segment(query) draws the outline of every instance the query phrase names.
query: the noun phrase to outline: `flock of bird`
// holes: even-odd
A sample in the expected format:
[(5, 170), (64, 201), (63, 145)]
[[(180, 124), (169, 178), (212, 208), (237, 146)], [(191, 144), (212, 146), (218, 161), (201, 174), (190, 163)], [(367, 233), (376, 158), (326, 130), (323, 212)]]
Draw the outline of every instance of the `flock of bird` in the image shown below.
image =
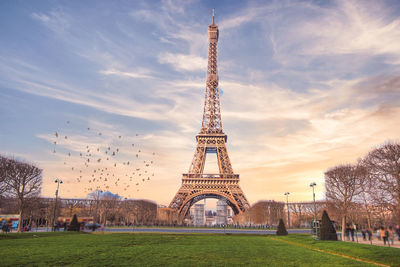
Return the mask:
[[(121, 135), (111, 139), (110, 142), (105, 142), (101, 131), (95, 130), (88, 127), (87, 131), (92, 140), (96, 138), (97, 142), (85, 143), (84, 147), (78, 148), (76, 144), (82, 145), (82, 142), (74, 142), (74, 137), (69, 136), (59, 131), (54, 131), (53, 142), (53, 149), (52, 153), (64, 158), (63, 167), (74, 177), (73, 181), (69, 180), (68, 182), (76, 186), (83, 185), (78, 188), (72, 189), (77, 193), (83, 188), (86, 194), (99, 190), (104, 191), (111, 191), (131, 198), (134, 192), (140, 191), (140, 186), (154, 178), (155, 159), (156, 153), (140, 150), (140, 139), (139, 134), (134, 135), (135, 142), (132, 142), (132, 138), (125, 138)], [(65, 122), (69, 125), (70, 121)]]

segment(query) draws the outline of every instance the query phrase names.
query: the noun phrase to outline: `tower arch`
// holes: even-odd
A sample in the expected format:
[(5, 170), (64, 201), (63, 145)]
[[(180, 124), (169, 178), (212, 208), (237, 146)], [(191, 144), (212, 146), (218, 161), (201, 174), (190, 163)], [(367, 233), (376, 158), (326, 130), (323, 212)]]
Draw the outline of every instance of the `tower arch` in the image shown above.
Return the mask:
[(221, 200), (222, 199), (226, 201), (227, 205), (231, 208), (235, 215), (240, 213), (240, 208), (235, 204), (235, 200), (230, 196), (227, 194), (220, 192), (207, 191), (203, 191), (194, 194), (183, 203), (180, 210), (178, 212), (180, 216), (182, 219), (185, 217), (192, 206), (199, 201), (204, 200), (202, 199), (212, 198)]

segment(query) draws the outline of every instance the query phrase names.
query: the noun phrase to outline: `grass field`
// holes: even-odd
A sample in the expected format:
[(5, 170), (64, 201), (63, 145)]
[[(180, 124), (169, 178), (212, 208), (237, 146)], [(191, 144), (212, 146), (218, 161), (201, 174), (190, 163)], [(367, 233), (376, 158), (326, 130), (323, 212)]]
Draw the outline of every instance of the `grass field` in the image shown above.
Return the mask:
[(102, 265), (113, 266), (121, 265), (138, 266), (378, 266), (373, 263), (378, 263), (388, 266), (400, 266), (400, 250), (396, 248), (380, 247), (341, 242), (315, 241), (308, 235), (291, 235), (284, 237), (257, 235), (175, 234), (144, 234), (118, 233), (106, 234), (64, 233), (29, 233), (0, 235), (0, 266), (7, 266), (31, 265), (36, 266), (55, 266), (59, 265), (92, 266)]

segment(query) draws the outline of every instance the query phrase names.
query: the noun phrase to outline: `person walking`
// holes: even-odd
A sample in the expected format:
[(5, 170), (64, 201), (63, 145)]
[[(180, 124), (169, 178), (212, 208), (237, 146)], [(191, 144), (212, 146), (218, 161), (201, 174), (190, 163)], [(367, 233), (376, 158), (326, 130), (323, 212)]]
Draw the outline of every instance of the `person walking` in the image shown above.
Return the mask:
[(387, 241), (388, 236), (387, 235), (387, 231), (384, 230), (386, 229), (382, 226), (381, 225), (380, 232), (380, 236), (384, 243), (385, 246)]
[(390, 244), (393, 245), (394, 243), (394, 238), (395, 232), (392, 226), (389, 226), (387, 231), (388, 235), (388, 242), (392, 243)]
[(347, 242), (348, 241), (350, 241), (350, 229), (349, 224), (347, 224), (345, 230), (345, 234)]
[(363, 239), (363, 241), (366, 241), (366, 235), (367, 231), (364, 226), (361, 230), (362, 235)]
[(398, 241), (400, 241), (400, 226), (398, 225), (396, 225), (396, 233), (398, 237)]
[(352, 241), (353, 243), (354, 241), (354, 237), (355, 229), (354, 225), (350, 225), (350, 230)]
[(372, 229), (368, 229), (367, 232), (368, 237), (368, 241), (371, 241), (372, 237)]
[(381, 228), (382, 228), (384, 227), (379, 227), (376, 232), (377, 238), (380, 242), (381, 238), (381, 234), (380, 231), (381, 233)]

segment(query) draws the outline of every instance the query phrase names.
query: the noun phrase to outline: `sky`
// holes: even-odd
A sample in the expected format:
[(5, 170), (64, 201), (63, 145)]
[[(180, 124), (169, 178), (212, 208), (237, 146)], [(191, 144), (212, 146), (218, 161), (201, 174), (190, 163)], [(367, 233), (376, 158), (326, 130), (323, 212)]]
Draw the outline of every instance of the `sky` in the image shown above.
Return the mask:
[[(63, 180), (60, 190), (60, 197), (81, 198), (95, 189), (108, 190), (123, 197), (155, 200), (159, 204), (168, 205), (181, 185), (182, 174), (188, 171), (196, 145), (195, 136), (200, 130), (204, 99), (208, 41), (207, 28), (211, 21), (211, 10), (215, 7), (215, 20), (219, 27), (218, 60), (223, 128), (228, 137), (227, 148), (234, 171), (240, 175), (240, 185), (251, 205), (260, 200), (286, 201), (284, 192), (290, 192), (289, 201), (312, 201), (310, 182), (316, 182), (317, 199), (324, 197), (324, 171), (338, 164), (354, 163), (372, 149), (388, 140), (399, 141), (400, 131), (400, 1), (148, 1), (22, 1), (6, 0), (0, 3), (0, 153), (33, 163), (43, 169), (42, 196), (53, 196), (56, 188), (55, 177)], [(215, 170), (216, 160), (209, 157), (205, 169)], [(102, 181), (97, 175), (102, 172)]]

